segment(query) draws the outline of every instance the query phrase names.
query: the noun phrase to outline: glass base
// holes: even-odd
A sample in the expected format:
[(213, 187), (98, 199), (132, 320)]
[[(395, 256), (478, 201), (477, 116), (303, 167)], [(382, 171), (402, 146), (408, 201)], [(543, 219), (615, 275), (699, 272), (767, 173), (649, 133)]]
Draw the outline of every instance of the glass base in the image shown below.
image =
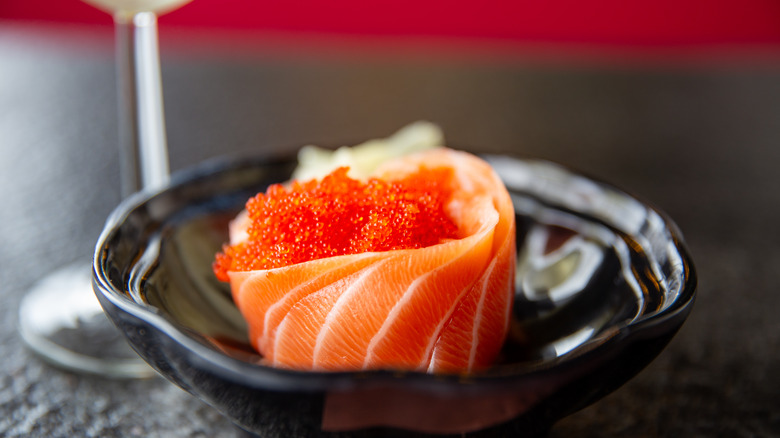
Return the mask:
[(82, 264), (75, 264), (53, 272), (39, 281), (23, 299), (19, 311), (19, 331), (23, 340), (30, 349), (50, 364), (67, 370), (113, 378), (149, 378), (158, 374), (130, 348), (123, 336), (105, 315), (92, 289), (90, 268)]

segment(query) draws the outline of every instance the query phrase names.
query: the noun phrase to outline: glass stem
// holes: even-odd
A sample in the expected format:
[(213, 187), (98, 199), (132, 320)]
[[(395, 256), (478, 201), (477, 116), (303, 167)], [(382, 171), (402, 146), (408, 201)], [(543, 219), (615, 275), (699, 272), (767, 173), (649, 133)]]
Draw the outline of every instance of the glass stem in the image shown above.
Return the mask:
[(116, 31), (118, 88), (119, 94), (119, 128), (121, 188), (123, 199), (138, 190), (159, 188), (168, 182), (169, 174), (168, 156), (164, 117), (156, 15), (151, 12), (130, 13), (116, 12), (114, 18)]

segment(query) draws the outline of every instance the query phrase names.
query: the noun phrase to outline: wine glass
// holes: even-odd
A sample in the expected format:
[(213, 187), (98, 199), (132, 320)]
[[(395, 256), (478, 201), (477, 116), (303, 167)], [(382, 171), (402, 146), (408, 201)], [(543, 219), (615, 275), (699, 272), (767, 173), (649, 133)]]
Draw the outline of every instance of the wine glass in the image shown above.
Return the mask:
[[(191, 0), (84, 0), (89, 3), (112, 14), (116, 33), (116, 58), (119, 99), (119, 126), (121, 193), (124, 198), (141, 189), (152, 190), (166, 184), (169, 175), (157, 38), (157, 16)], [(142, 378), (157, 375), (154, 371), (130, 349), (123, 336), (107, 319), (92, 290), (90, 263), (86, 262), (64, 267), (50, 274), (37, 283), (23, 299), (19, 311), (19, 331), (23, 340), (32, 351), (51, 364), (73, 371), (117, 378)]]

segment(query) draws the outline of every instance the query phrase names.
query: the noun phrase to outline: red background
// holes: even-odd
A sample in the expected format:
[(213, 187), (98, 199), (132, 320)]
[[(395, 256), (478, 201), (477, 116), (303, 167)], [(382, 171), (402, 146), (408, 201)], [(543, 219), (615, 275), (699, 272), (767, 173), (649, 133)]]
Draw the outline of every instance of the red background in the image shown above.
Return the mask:
[[(579, 43), (620, 46), (689, 46), (738, 45), (780, 47), (780, 0), (753, 0), (731, 1), (703, 0), (666, 0), (644, 1), (620, 0), (489, 0), (462, 2), (455, 0), (378, 0), (370, 1), (348, 0), (195, 0), (189, 4), (162, 17), (160, 23), (193, 28), (326, 33), (340, 35), (364, 35), (493, 39), (507, 41), (554, 43)], [(110, 16), (78, 0), (0, 0), (0, 19), (69, 23), (111, 24)]]

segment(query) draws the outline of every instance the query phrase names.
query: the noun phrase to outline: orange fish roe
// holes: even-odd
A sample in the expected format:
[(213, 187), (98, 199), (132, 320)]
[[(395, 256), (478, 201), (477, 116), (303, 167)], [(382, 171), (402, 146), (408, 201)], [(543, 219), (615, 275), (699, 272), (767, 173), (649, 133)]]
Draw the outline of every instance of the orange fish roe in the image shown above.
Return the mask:
[(349, 178), (345, 167), (336, 170), (321, 180), (293, 182), (288, 189), (279, 184), (270, 186), (265, 194), (259, 193), (245, 204), (251, 221), (248, 231), (249, 239), (234, 246), (225, 245), (213, 264), (214, 273), (221, 281), (228, 281), (227, 272), (271, 269), (333, 256), (379, 251), (422, 248), (456, 237), (458, 227), (446, 214), (444, 207), (451, 196), (452, 169), (424, 169), (401, 180), (388, 181), (372, 178), (365, 182)]

